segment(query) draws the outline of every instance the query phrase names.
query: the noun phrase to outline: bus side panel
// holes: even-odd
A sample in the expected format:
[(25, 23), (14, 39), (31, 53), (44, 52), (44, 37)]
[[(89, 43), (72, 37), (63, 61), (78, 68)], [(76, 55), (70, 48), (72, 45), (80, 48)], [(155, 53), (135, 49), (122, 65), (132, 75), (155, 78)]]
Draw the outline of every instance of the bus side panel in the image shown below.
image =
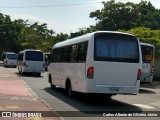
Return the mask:
[(84, 91), (82, 87), (83, 82), (84, 84), (85, 76), (85, 63), (52, 63), (51, 68), (54, 68), (54, 70), (48, 70), (51, 72), (52, 76), (52, 83), (63, 88), (67, 87), (65, 85), (65, 83), (67, 78), (69, 78), (71, 80), (72, 88), (73, 91), (77, 91), (81, 92)]

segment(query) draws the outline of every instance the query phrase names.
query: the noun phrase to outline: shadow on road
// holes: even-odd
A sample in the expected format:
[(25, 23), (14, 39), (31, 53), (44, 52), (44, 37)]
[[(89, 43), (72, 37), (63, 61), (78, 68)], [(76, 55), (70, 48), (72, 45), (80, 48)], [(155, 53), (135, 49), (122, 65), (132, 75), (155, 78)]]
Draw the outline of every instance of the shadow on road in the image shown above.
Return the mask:
[(37, 74), (33, 73), (25, 73), (21, 74), (17, 72), (18, 73), (14, 73), (17, 75), (21, 77), (39, 77), (40, 78), (44, 76), (38, 76)]
[(49, 87), (48, 87), (44, 89), (46, 92), (52, 95), (66, 103), (70, 105), (79, 111), (80, 111), (86, 114), (95, 114), (99, 113), (99, 115), (102, 111), (105, 112), (127, 112), (131, 111), (142, 112), (142, 111), (139, 107), (126, 103), (119, 101), (114, 99), (114, 95), (112, 99), (107, 99), (103, 96), (95, 95), (86, 94), (76, 93), (72, 98), (66, 95), (65, 90), (60, 88), (52, 89)]
[(150, 90), (144, 89), (140, 88), (142, 89), (139, 89), (139, 93), (142, 94), (157, 94), (155, 92)]

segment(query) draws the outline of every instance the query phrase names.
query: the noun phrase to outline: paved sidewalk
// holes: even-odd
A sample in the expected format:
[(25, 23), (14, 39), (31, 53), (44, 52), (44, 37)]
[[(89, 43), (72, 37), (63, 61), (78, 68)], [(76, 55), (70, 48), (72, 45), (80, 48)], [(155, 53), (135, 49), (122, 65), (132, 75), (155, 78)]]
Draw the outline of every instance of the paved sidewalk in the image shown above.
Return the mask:
[[(61, 118), (52, 110), (50, 110), (48, 106), (41, 100), (32, 94), (23, 81), (22, 79), (15, 74), (11, 73), (7, 68), (4, 68), (1, 64), (0, 66), (0, 120), (58, 120)], [(11, 117), (8, 116), (13, 116)]]

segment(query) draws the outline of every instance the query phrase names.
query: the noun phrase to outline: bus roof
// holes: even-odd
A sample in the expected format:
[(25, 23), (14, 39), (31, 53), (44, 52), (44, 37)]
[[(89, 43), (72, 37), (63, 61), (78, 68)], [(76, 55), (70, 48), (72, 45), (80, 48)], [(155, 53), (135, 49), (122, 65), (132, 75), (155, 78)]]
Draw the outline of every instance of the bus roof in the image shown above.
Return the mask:
[(27, 51), (38, 51), (43, 52), (41, 50), (31, 49), (26, 49), (19, 52), (20, 53)]
[(17, 54), (13, 52), (4, 52), (6, 53), (2, 53), (5, 54)]
[(140, 45), (146, 45), (147, 46), (154, 47), (154, 45), (147, 43), (140, 42)]
[(52, 48), (52, 49), (55, 48), (56, 48), (68, 45), (74, 44), (79, 42), (83, 42), (89, 40), (89, 38), (93, 37), (94, 34), (99, 33), (113, 33), (122, 34), (134, 36), (133, 34), (126, 33), (122, 32), (112, 31), (97, 31), (95, 32), (89, 33), (81, 36), (69, 39), (66, 40), (55, 44)]

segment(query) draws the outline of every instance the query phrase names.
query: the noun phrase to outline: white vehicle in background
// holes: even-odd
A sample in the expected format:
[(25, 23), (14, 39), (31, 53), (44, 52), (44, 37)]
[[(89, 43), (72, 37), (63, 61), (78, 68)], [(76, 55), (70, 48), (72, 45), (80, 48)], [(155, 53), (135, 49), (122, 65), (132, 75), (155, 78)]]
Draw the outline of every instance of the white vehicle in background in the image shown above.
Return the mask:
[(142, 55), (142, 72), (141, 79), (141, 83), (151, 83), (153, 78), (154, 68), (154, 55), (155, 47), (153, 45), (145, 43), (140, 43), (141, 47)]
[(19, 73), (36, 73), (39, 77), (41, 74), (41, 72), (45, 72), (45, 60), (43, 52), (39, 50), (29, 49), (21, 51), (20, 51), (18, 55), (18, 69)]
[(104, 31), (99, 31), (91, 33), (61, 42), (54, 45), (50, 53), (50, 60), (48, 68), (49, 82), (52, 88), (55, 88), (55, 85), (66, 89), (68, 96), (72, 96), (73, 91), (84, 93), (91, 93), (106, 94), (107, 97), (111, 97), (112, 95), (121, 94), (137, 94), (139, 91), (140, 80), (142, 64), (142, 59), (140, 46), (139, 41), (134, 35), (129, 34), (120, 32)]
[(11, 66), (16, 67), (17, 66), (17, 62), (18, 58), (17, 60), (17, 54), (16, 54), (12, 52), (5, 52), (7, 53), (3, 53), (2, 57), (4, 64), (5, 67), (7, 67)]

